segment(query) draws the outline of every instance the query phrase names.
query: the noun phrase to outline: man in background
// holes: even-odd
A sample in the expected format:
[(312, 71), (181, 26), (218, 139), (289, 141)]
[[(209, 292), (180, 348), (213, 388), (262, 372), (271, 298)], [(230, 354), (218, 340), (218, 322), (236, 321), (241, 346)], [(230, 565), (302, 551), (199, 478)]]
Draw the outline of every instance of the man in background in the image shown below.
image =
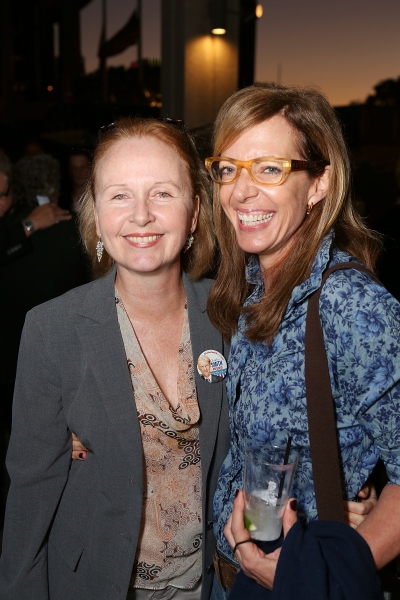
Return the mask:
[(83, 150), (76, 150), (70, 153), (68, 164), (68, 171), (70, 179), (65, 191), (61, 196), (59, 204), (63, 208), (68, 209), (74, 214), (78, 212), (80, 203), (80, 199), (83, 193), (90, 169), (89, 155)]
[[(91, 278), (88, 262), (81, 243), (75, 217), (58, 206), (59, 182), (59, 162), (44, 153), (23, 157), (13, 168), (3, 152), (0, 157), (0, 278), (0, 470), (4, 463), (7, 435), (10, 431), (12, 400), (20, 338), (26, 314), (33, 307), (62, 294), (75, 287), (88, 282)], [(6, 487), (6, 477), (3, 469), (0, 485), (4, 493), (0, 495), (0, 530), (2, 526), (4, 509), (1, 505)]]

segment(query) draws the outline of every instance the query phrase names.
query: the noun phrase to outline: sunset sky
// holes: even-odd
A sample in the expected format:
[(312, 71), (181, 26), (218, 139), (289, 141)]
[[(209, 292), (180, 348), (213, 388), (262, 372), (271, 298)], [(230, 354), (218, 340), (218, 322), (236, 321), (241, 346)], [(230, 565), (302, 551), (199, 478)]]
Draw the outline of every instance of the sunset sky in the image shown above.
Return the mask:
[[(310, 84), (318, 86), (324, 90), (333, 105), (345, 105), (352, 101), (364, 101), (373, 91), (373, 86), (381, 80), (400, 77), (400, 0), (287, 0), (283, 2), (263, 0), (264, 15), (257, 23), (256, 81), (277, 81), (279, 71), (282, 84)], [(85, 60), (87, 73), (97, 69), (97, 50), (101, 24), (101, 0), (94, 0), (81, 13), (82, 35), (82, 50)], [(161, 0), (142, 0), (143, 10), (143, 57), (161, 58), (160, 21)], [(136, 5), (136, 0), (109, 0), (107, 37), (111, 36), (126, 22)], [(122, 54), (109, 60), (108, 65), (129, 65), (137, 56), (135, 47), (131, 47)]]

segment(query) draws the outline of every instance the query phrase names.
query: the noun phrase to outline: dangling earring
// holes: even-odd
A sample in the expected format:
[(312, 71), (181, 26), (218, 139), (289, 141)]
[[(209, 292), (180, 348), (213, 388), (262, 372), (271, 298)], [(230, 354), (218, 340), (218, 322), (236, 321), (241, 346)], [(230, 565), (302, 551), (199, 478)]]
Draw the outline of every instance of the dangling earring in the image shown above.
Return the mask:
[(194, 237), (192, 233), (193, 232), (191, 232), (187, 239), (183, 249), (183, 252), (187, 252), (191, 247), (194, 241)]
[(96, 245), (96, 251), (98, 262), (100, 262), (102, 258), (103, 253), (104, 245), (101, 239), (101, 235)]
[(311, 202), (307, 205), (307, 209), (306, 214), (308, 215), (310, 214), (312, 210), (314, 205), (313, 206), (313, 202)]

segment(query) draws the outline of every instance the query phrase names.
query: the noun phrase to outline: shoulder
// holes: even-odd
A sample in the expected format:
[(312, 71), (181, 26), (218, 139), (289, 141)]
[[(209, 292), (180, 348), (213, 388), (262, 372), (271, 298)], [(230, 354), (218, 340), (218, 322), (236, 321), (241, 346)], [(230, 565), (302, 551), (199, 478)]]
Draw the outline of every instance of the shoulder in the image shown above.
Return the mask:
[(214, 280), (213, 279), (205, 278), (201, 278), (199, 279), (194, 281), (190, 281), (191, 285), (196, 289), (204, 291), (208, 296), (214, 284)]
[(359, 270), (349, 268), (336, 271), (330, 275), (321, 291), (320, 304), (320, 312), (325, 334), (338, 330), (343, 338), (344, 331), (351, 332), (353, 339), (359, 339), (362, 344), (368, 339), (377, 343), (383, 339), (400, 341), (400, 303), (379, 283), (372, 278), (369, 274)]
[(196, 303), (200, 310), (204, 312), (206, 310), (207, 302), (211, 289), (215, 281), (207, 278), (202, 278), (198, 280), (194, 281), (190, 280), (186, 274), (187, 273), (183, 273), (183, 280), (188, 301), (188, 304)]
[(64, 294), (37, 306), (28, 312), (27, 317), (28, 320), (33, 319), (39, 321), (49, 322), (56, 320), (70, 321), (76, 314), (81, 313), (84, 308), (91, 305), (99, 304), (102, 300), (113, 288), (111, 277), (114, 278), (113, 273), (106, 276), (70, 290)]
[[(398, 313), (400, 306), (399, 302), (391, 295), (381, 283), (373, 278), (368, 272), (362, 271), (356, 268), (345, 268), (333, 272), (328, 278), (321, 291), (321, 310), (326, 302), (330, 305), (333, 303), (339, 303), (344, 307), (351, 304), (355, 309), (371, 302), (373, 305), (380, 304), (387, 307), (391, 312)], [(359, 264), (354, 257), (347, 256), (343, 259), (334, 262), (329, 266), (333, 266), (339, 262), (354, 262), (354, 264)]]

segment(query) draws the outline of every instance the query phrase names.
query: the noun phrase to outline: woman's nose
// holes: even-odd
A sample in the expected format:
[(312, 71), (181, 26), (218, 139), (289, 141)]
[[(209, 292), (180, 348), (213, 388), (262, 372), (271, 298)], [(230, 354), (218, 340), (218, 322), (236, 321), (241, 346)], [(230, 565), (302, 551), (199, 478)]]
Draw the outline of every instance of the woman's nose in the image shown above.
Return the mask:
[(234, 184), (233, 196), (240, 202), (245, 202), (247, 199), (258, 195), (258, 191), (246, 168), (242, 168), (238, 178)]
[(131, 213), (130, 220), (134, 222), (140, 226), (144, 226), (148, 223), (154, 220), (151, 210), (150, 204), (147, 198), (143, 196), (135, 199), (132, 204), (132, 208)]

